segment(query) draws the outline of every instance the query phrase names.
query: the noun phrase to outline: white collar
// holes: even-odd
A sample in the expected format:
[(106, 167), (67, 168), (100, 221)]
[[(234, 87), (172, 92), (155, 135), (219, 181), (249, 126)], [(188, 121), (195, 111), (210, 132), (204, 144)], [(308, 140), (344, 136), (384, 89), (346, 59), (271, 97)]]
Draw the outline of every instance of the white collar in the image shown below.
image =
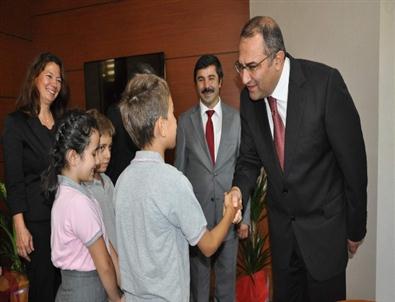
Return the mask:
[(218, 103), (213, 107), (215, 108), (210, 108), (205, 105), (201, 100), (199, 104), (200, 108), (201, 116), (206, 116), (206, 111), (209, 110), (214, 110), (218, 117), (222, 117), (222, 112), (221, 99), (219, 96), (219, 100)]
[(288, 97), (289, 78), (290, 72), (290, 61), (288, 57), (286, 57), (284, 63), (284, 64), (280, 78), (271, 96), (278, 100), (285, 101), (287, 101)]

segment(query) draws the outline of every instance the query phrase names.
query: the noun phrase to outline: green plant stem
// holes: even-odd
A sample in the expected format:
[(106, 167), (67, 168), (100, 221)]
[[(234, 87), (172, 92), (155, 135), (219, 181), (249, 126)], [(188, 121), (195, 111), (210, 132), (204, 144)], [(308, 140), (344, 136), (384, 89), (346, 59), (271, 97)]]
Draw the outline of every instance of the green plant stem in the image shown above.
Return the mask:
[(4, 225), (0, 224), (1, 227), (9, 238), (12, 244), (14, 254), (17, 255), (17, 249), (15, 244), (13, 235), (9, 232), (9, 231)]

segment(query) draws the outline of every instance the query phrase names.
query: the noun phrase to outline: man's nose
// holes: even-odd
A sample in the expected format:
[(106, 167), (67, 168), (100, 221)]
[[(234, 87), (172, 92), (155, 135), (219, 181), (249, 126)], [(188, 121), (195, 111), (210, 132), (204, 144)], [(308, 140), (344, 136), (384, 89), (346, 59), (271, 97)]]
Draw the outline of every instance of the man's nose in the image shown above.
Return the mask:
[(249, 72), (245, 69), (242, 69), (240, 73), (240, 76), (242, 81), (245, 86), (251, 79)]

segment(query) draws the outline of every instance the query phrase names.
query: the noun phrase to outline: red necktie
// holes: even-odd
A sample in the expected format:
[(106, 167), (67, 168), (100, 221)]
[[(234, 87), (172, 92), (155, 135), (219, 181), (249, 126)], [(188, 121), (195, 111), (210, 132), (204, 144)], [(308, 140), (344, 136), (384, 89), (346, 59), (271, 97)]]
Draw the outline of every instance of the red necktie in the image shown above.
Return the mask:
[(211, 157), (213, 165), (215, 165), (215, 161), (214, 144), (214, 132), (212, 118), (211, 119), (212, 115), (216, 112), (213, 110), (207, 110), (206, 113), (208, 117), (206, 125), (206, 132), (205, 134), (208, 147)]
[(269, 105), (271, 110), (273, 121), (274, 142), (281, 168), (284, 170), (284, 162), (285, 130), (284, 125), (279, 114), (278, 115), (277, 104), (277, 100), (270, 96), (268, 97), (267, 97)]

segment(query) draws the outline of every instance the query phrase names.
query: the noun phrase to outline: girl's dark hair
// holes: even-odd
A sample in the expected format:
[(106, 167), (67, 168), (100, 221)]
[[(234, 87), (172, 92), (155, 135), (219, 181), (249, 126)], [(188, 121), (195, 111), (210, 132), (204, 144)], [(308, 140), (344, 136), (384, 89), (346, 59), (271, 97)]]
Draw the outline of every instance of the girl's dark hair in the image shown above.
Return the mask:
[(62, 83), (61, 88), (56, 99), (51, 103), (50, 109), (55, 118), (56, 119), (62, 116), (65, 111), (66, 110), (69, 96), (69, 91), (65, 75), (63, 63), (60, 58), (53, 54), (48, 52), (42, 53), (35, 58), (28, 70), (16, 103), (16, 109), (24, 112), (32, 116), (37, 116), (40, 111), (40, 95), (35, 82), (36, 79), (45, 68), (47, 64), (52, 62), (59, 66)]
[(58, 174), (61, 174), (62, 169), (67, 166), (66, 156), (67, 150), (74, 150), (81, 155), (89, 143), (91, 134), (93, 130), (99, 130), (95, 119), (91, 116), (80, 110), (71, 110), (65, 114), (63, 118), (57, 123), (54, 143), (50, 151), (50, 164), (46, 171), (45, 170), (42, 176), (42, 185), (45, 197), (51, 206), (53, 202), (58, 188)]

